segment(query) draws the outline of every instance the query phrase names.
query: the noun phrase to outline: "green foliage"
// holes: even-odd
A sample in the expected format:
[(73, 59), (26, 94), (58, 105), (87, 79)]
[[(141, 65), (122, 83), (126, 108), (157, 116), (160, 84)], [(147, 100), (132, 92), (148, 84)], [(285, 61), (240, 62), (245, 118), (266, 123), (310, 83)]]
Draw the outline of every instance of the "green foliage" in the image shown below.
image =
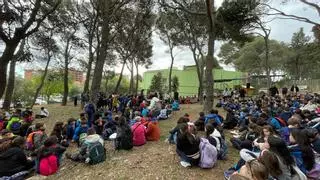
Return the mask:
[[(42, 91), (41, 89), (41, 94), (47, 98), (47, 101), (49, 101), (50, 97), (53, 95), (58, 94), (62, 94), (63, 92), (64, 85), (63, 82), (63, 74), (59, 72), (48, 72), (48, 74), (43, 86)], [(33, 79), (33, 81), (36, 83), (34, 84), (39, 84), (41, 77), (42, 76), (38, 76)]]
[(70, 87), (69, 93), (69, 97), (73, 97), (78, 95), (81, 94), (82, 90), (82, 88), (76, 85), (74, 85)]
[[(103, 82), (104, 86), (104, 90), (109, 94), (112, 94), (117, 84), (118, 78), (119, 80), (119, 75), (116, 75), (109, 79), (104, 79)], [(130, 84), (130, 80), (127, 76), (123, 76), (119, 87), (118, 92), (120, 94), (124, 94), (128, 93), (128, 91)], [(106, 81), (108, 81), (107, 85), (106, 82)]]
[(252, 25), (259, 19), (259, 11), (261, 11), (260, 6), (260, 0), (225, 0), (219, 8), (217, 13), (216, 20), (216, 37), (223, 40), (230, 39), (242, 42), (250, 40), (250, 35), (248, 35), (248, 31), (252, 29)]
[(28, 80), (26, 80), (20, 77), (16, 77), (15, 82), (15, 86), (13, 96), (13, 101), (21, 100), (23, 102), (27, 104), (25, 105), (30, 105), (32, 102), (34, 95), (35, 89), (35, 85), (32, 81)]
[(177, 92), (179, 89), (179, 80), (177, 76), (173, 76), (172, 81), (172, 90), (173, 92)]
[[(245, 44), (239, 51), (235, 51), (235, 53), (230, 55), (232, 57), (236, 57), (233, 63), (238, 70), (245, 72), (249, 72), (252, 74), (260, 75), (266, 72), (265, 49), (265, 43), (263, 38), (258, 37), (253, 41)], [(282, 65), (284, 61), (290, 54), (288, 48), (284, 45), (275, 40), (269, 40), (269, 62), (268, 62), (270, 70), (274, 72), (282, 69)]]
[(150, 88), (149, 86), (149, 91), (154, 92), (159, 92), (161, 95), (164, 91), (164, 82), (163, 77), (161, 72), (159, 72), (155, 75), (154, 75), (151, 81)]

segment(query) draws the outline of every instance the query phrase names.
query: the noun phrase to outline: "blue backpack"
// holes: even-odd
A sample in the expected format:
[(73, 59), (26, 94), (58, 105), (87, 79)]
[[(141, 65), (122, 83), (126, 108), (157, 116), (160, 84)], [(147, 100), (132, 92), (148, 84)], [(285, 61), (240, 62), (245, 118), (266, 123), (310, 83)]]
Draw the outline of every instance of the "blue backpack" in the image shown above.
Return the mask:
[(93, 104), (91, 104), (91, 103), (87, 105), (85, 109), (85, 112), (89, 114), (93, 114), (95, 111)]
[(14, 122), (12, 123), (10, 128), (13, 134), (19, 134), (21, 126), (21, 123), (19, 122)]

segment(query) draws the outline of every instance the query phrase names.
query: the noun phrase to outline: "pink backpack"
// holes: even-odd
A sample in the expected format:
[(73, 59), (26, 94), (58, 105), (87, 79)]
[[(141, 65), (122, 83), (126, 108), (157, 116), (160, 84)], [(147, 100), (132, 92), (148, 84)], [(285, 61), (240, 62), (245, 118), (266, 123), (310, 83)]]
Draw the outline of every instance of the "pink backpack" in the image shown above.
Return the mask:
[(58, 159), (56, 155), (52, 154), (53, 155), (50, 155), (41, 159), (39, 165), (39, 174), (44, 176), (48, 176), (53, 174), (57, 172), (58, 170)]
[(210, 143), (207, 139), (203, 138), (201, 138), (200, 141), (199, 150), (200, 148), (200, 157), (199, 166), (202, 168), (211, 168), (216, 164), (217, 160), (218, 153), (216, 147), (211, 144)]
[(136, 146), (140, 146), (145, 144), (146, 142), (146, 130), (143, 124), (139, 123), (137, 123), (130, 129), (132, 129), (133, 139), (133, 145)]

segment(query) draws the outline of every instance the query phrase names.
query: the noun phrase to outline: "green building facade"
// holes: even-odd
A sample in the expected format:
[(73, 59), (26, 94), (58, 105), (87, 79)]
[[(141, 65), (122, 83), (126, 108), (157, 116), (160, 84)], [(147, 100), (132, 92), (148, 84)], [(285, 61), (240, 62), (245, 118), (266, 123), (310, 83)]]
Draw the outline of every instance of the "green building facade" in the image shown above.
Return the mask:
[[(198, 89), (199, 83), (196, 68), (195, 66), (185, 66), (182, 71), (176, 68), (173, 68), (172, 73), (172, 77), (177, 76), (179, 80), (179, 89), (178, 91), (180, 96), (192, 96), (198, 94)], [(243, 79), (245, 79), (246, 74), (241, 72), (235, 71), (228, 71), (221, 69), (213, 69), (214, 74), (213, 75), (215, 83), (214, 84), (214, 89), (222, 90), (226, 88), (232, 88), (235, 86), (243, 84)], [(146, 71), (143, 75), (142, 89), (148, 90), (150, 86), (153, 76), (160, 72), (165, 80), (165, 86), (168, 86), (169, 68), (168, 69), (156, 70)]]

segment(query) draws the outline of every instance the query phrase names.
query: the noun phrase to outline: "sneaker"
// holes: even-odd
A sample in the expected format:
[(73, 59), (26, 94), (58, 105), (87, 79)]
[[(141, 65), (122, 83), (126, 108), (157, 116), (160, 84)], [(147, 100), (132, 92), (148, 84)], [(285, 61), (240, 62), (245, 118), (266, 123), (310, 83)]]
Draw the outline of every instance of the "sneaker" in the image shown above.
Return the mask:
[(191, 167), (191, 164), (189, 162), (181, 161), (180, 160), (180, 164), (184, 167)]
[(225, 180), (228, 180), (230, 177), (235, 171), (236, 170), (230, 169), (224, 172), (224, 176)]

